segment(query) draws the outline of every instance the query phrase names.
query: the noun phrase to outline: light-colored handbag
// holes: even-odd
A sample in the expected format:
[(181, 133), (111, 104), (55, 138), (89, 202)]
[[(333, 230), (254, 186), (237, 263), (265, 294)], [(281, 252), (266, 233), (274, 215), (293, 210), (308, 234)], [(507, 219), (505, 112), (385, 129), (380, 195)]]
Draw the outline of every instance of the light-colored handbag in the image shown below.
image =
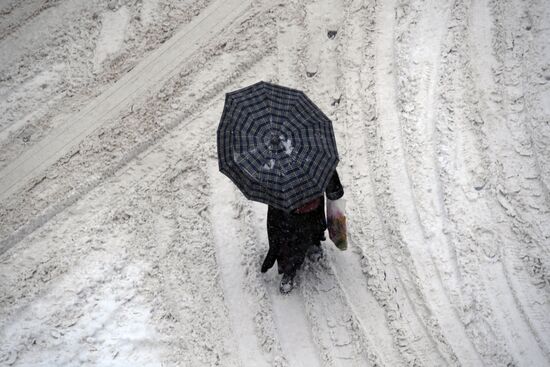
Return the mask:
[(338, 249), (342, 250), (342, 251), (347, 249), (347, 232), (345, 210), (345, 200), (342, 198), (335, 200), (327, 200), (327, 225), (330, 239), (331, 239)]

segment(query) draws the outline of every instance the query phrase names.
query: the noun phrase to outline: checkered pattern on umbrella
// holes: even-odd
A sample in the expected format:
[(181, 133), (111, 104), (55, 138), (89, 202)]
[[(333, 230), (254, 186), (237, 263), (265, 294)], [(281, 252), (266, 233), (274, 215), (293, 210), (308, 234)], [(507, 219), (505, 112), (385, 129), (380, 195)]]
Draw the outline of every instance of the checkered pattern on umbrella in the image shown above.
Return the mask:
[(331, 121), (303, 92), (261, 81), (250, 86), (226, 94), (225, 105), (217, 132), (217, 141), (219, 169), (232, 180), (248, 199), (262, 202), (283, 210), (290, 211), (323, 194), (339, 160)]

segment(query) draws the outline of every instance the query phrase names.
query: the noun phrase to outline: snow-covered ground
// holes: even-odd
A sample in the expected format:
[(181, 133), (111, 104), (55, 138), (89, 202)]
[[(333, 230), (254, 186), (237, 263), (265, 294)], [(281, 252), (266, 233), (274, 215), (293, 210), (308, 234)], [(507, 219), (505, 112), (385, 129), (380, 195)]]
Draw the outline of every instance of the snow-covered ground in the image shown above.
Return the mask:
[[(550, 5), (549, 0), (280, 0), (0, 0), (0, 366), (549, 366), (550, 360)], [(346, 190), (350, 250), (341, 253), (328, 241), (323, 245), (327, 256), (319, 263), (306, 263), (290, 296), (279, 295), (276, 271), (260, 274), (259, 267), (267, 249), (266, 206), (249, 202), (217, 169), (215, 135), (226, 92), (260, 80), (270, 81), (304, 90), (333, 120), (341, 157), (339, 172)]]

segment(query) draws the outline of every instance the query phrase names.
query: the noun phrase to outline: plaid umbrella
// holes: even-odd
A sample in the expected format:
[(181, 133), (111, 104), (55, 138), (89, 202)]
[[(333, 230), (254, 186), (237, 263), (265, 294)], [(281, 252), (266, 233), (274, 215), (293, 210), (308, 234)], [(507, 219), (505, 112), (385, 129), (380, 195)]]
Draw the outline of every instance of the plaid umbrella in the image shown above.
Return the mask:
[(229, 177), (248, 199), (265, 203), (286, 211), (290, 211), (323, 194), (339, 160), (331, 120), (301, 91), (262, 81), (249, 86), (226, 94), (224, 109), (217, 132), (217, 146), (220, 171)]

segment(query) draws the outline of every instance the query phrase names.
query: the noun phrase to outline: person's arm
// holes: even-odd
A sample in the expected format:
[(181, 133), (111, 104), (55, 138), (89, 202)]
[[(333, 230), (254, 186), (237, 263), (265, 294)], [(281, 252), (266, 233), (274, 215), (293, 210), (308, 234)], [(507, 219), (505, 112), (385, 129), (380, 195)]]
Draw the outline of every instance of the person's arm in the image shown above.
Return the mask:
[(344, 194), (344, 190), (336, 170), (335, 170), (328, 184), (325, 192), (326, 194), (327, 199), (332, 200), (336, 200), (341, 198)]

